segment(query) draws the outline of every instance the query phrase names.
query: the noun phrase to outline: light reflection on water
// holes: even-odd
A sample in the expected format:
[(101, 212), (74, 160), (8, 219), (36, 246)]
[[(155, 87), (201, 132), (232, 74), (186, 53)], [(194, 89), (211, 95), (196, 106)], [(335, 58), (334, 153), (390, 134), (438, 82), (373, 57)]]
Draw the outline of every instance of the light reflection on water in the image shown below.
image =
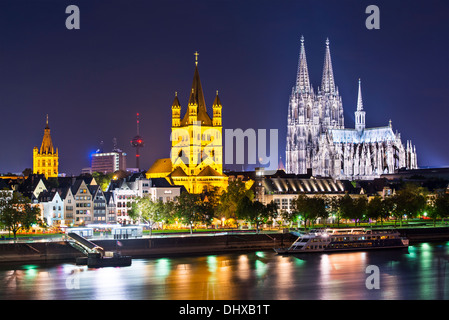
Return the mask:
[[(362, 299), (449, 299), (448, 266), (449, 242), (447, 243), (424, 243), (411, 246), (408, 251), (395, 250), (322, 254), (311, 254), (296, 256), (280, 256), (270, 251), (202, 256), (150, 259), (134, 259), (131, 267), (91, 269), (69, 263), (54, 265), (31, 264), (13, 267), (0, 266), (0, 299), (43, 299), (47, 300), (82, 299), (111, 299), (124, 300), (128, 299), (177, 300), (274, 300), (309, 299), (341, 300)], [(367, 290), (365, 282), (369, 274), (365, 272), (368, 265), (377, 265), (380, 271), (380, 289)]]

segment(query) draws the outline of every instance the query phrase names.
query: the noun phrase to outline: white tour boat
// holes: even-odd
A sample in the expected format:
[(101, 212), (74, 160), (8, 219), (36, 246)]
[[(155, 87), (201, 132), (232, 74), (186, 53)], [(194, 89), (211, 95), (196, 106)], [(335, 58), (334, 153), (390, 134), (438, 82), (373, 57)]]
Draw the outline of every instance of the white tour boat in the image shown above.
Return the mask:
[(289, 247), (273, 249), (279, 254), (304, 253), (311, 252), (329, 252), (374, 249), (401, 248), (407, 248), (409, 244), (409, 240), (400, 236), (399, 232), (395, 230), (376, 230), (360, 228), (349, 228), (345, 229), (312, 229), (307, 233), (301, 234), (293, 233), (299, 236)]

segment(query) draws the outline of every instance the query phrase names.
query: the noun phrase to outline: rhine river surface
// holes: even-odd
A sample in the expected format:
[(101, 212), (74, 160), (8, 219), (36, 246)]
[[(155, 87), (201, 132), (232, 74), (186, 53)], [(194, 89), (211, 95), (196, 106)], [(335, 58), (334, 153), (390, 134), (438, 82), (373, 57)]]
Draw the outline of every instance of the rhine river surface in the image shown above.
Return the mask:
[[(134, 300), (294, 300), (302, 299), (349, 300), (422, 299), (426, 300), (449, 299), (449, 242), (443, 243), (422, 243), (411, 246), (408, 250), (391, 250), (285, 256), (280, 256), (271, 251), (266, 251), (168, 258), (134, 259), (131, 267), (90, 269), (84, 266), (77, 266), (73, 263), (45, 264), (0, 265), (0, 299), (69, 300), (101, 300), (105, 299)], [(372, 288), (376, 284), (378, 288)]]

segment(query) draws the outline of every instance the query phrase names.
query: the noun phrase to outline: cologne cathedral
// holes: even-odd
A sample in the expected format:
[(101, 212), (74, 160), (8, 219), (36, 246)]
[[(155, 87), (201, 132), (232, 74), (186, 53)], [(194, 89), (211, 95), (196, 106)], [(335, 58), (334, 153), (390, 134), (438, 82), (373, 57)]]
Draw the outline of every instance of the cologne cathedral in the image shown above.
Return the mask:
[(417, 169), (417, 163), (416, 148), (409, 140), (405, 147), (401, 140), (400, 133), (393, 131), (391, 120), (387, 126), (372, 128), (365, 128), (365, 112), (363, 105), (360, 78), (358, 84), (358, 96), (355, 114), (355, 128), (345, 128), (342, 99), (335, 83), (328, 38), (326, 42), (325, 55), (321, 85), (315, 92), (310, 83), (303, 37), (301, 37), (301, 43), (296, 83), (292, 90), (289, 101), (288, 116), (288, 125), (286, 151), (286, 173), (305, 174), (311, 171), (314, 176), (331, 177), (335, 179), (362, 180), (378, 178), (382, 174), (394, 173), (399, 168)]

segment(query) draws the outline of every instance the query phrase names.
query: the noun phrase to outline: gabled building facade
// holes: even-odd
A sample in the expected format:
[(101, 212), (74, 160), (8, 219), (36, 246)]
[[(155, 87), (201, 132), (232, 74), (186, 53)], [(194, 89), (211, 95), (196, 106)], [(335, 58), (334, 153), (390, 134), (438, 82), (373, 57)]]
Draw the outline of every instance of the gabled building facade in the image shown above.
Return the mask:
[(58, 191), (44, 191), (39, 194), (38, 199), (41, 209), (41, 213), (42, 217), (48, 226), (53, 227), (60, 227), (65, 224), (64, 209), (64, 202), (61, 197)]
[(76, 203), (74, 195), (73, 195), (71, 187), (66, 187), (61, 190), (61, 196), (64, 202), (65, 226), (74, 226), (75, 224)]
[(71, 188), (71, 192), (75, 199), (75, 206), (74, 225), (85, 225), (93, 223), (94, 219), (93, 218), (93, 200), (92, 195), (88, 187), (88, 186), (84, 180), (81, 179), (76, 181)]
[(102, 224), (107, 223), (108, 219), (107, 218), (107, 203), (105, 195), (100, 186), (96, 185), (90, 185), (89, 190), (92, 196), (93, 204), (93, 223), (96, 224)]

